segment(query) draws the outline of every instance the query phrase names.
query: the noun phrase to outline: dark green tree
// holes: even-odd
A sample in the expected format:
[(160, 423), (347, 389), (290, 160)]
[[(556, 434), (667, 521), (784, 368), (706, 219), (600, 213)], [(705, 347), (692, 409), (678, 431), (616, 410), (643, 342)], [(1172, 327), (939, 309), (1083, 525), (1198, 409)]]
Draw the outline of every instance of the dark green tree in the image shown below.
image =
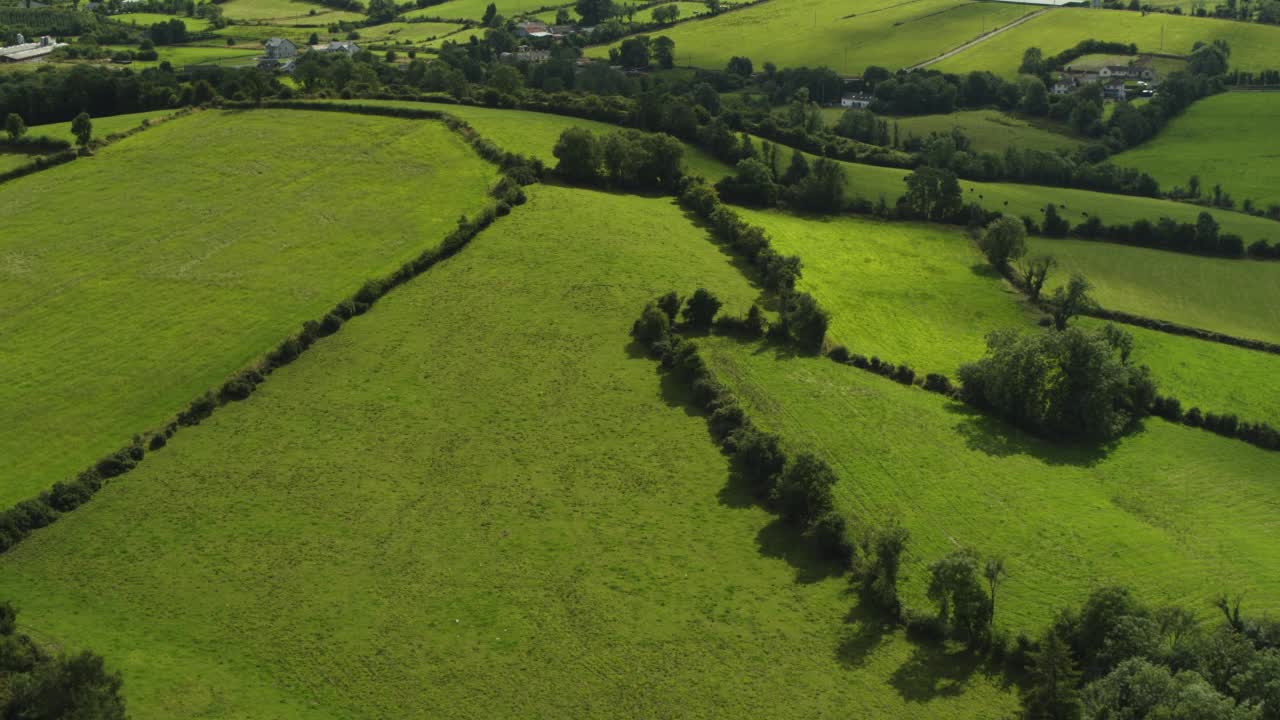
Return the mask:
[[(675, 57), (675, 42), (666, 36), (659, 36), (652, 41), (651, 46), (651, 52), (654, 60), (661, 69), (670, 69), (674, 67)], [(669, 6), (674, 9), (679, 9), (674, 5)]]
[(976, 552), (968, 549), (960, 549), (929, 565), (930, 579), (926, 595), (938, 605), (938, 617), (944, 623), (949, 623), (956, 633), (971, 643), (984, 635), (989, 625), (990, 603), (980, 583), (980, 560)]
[(706, 329), (710, 327), (716, 314), (722, 306), (722, 302), (712, 293), (700, 287), (690, 296), (686, 302), (682, 317), (687, 324), (696, 329)]
[(119, 674), (107, 671), (103, 659), (92, 652), (85, 651), (70, 657), (61, 657), (38, 664), (30, 674), (21, 675), (14, 684), (7, 717), (36, 720), (62, 718), (91, 720), (124, 720), (126, 716), (124, 700), (120, 692), (123, 683)]
[(592, 183), (598, 179), (602, 156), (601, 146), (592, 131), (581, 128), (569, 128), (562, 132), (552, 152), (557, 159), (556, 172), (570, 181), (586, 183)]
[(481, 21), (484, 26), (489, 26), (490, 24), (497, 14), (496, 3), (489, 3), (486, 8), (482, 17)]
[(902, 201), (914, 216), (924, 219), (944, 221), (954, 217), (962, 208), (962, 193), (956, 176), (952, 171), (925, 166), (918, 169), (906, 177), (906, 181), (908, 190)]
[(598, 25), (607, 19), (617, 14), (616, 5), (610, 0), (576, 0), (575, 7), (584, 25), (593, 26)]
[(788, 294), (782, 314), (782, 321), (789, 334), (805, 352), (816, 353), (821, 351), (829, 321), (829, 315), (809, 293), (793, 293)]
[(639, 319), (634, 323), (631, 334), (637, 341), (647, 346), (651, 346), (668, 338), (670, 329), (670, 320), (666, 312), (653, 302), (646, 304)]
[(1026, 253), (1026, 227), (1021, 220), (1008, 216), (1001, 216), (986, 227), (979, 242), (980, 247), (992, 265), (1003, 271), (1008, 268), (1010, 261), (1016, 261)]
[(1029, 259), (1019, 268), (1023, 284), (1028, 294), (1033, 301), (1038, 300), (1049, 273), (1056, 265), (1056, 261), (1052, 256), (1040, 255)]
[(91, 139), (93, 131), (91, 119), (88, 113), (82, 112), (74, 118), (71, 129), (76, 138), (77, 145), (81, 147), (87, 146)]
[(15, 141), (24, 135), (27, 129), (22, 117), (16, 113), (10, 113), (6, 116), (4, 127), (5, 131), (9, 136), (11, 141)]
[(795, 456), (784, 468), (773, 491), (773, 499), (785, 519), (802, 528), (807, 528), (817, 520), (833, 510), (831, 490), (836, 481), (835, 474), (826, 462), (811, 453), (802, 453)]
[(1080, 273), (1074, 273), (1066, 286), (1056, 288), (1049, 302), (1055, 329), (1061, 331), (1066, 329), (1071, 318), (1097, 307), (1090, 294), (1092, 286)]
[(674, 290), (660, 297), (657, 301), (657, 307), (663, 311), (667, 316), (670, 322), (674, 323), (681, 307), (683, 301)]
[(1041, 640), (1039, 650), (1031, 654), (1031, 664), (1030, 668), (1031, 684), (1023, 700), (1027, 720), (1076, 720), (1081, 717), (1082, 710), (1077, 685), (1079, 677), (1069, 646), (1055, 633), (1051, 631)]

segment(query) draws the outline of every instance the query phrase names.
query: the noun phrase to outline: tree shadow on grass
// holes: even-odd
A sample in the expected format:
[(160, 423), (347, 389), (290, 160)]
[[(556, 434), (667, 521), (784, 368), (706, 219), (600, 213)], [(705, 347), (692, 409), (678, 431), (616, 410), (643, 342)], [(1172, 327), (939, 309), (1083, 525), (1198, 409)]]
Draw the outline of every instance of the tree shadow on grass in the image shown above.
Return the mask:
[(1093, 467), (1106, 458), (1118, 445), (1117, 441), (1090, 443), (1066, 441), (1053, 442), (1035, 437), (993, 416), (960, 402), (951, 402), (944, 405), (947, 411), (961, 417), (955, 427), (969, 449), (982, 452), (990, 456), (1002, 458), (1020, 455), (1030, 456), (1048, 465), (1057, 466)]
[(836, 565), (819, 555), (815, 550), (811, 541), (792, 526), (780, 518), (774, 518), (758, 532), (756, 540), (761, 556), (785, 560), (795, 571), (795, 583), (808, 584), (839, 576), (844, 572)]
[(970, 269), (973, 274), (978, 276), (995, 280), (999, 280), (1003, 279), (1000, 273), (988, 263), (981, 262), (970, 265)]
[(922, 644), (913, 644), (913, 650), (909, 659), (890, 676), (890, 684), (906, 702), (924, 703), (940, 697), (954, 697), (962, 694), (974, 673), (982, 668), (984, 661), (980, 656), (966, 650), (951, 651), (944, 645)]
[(885, 621), (881, 613), (873, 608), (864, 607), (861, 601), (851, 608), (845, 618), (845, 627), (842, 631), (840, 641), (836, 649), (836, 659), (844, 668), (853, 669), (863, 667), (878, 649), (895, 630), (893, 625)]

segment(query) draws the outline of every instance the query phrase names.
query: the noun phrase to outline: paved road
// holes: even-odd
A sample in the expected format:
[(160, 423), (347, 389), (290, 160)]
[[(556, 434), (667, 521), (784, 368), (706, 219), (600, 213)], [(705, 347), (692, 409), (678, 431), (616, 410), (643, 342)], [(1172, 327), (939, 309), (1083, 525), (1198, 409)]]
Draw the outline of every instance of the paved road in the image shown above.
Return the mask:
[(1046, 8), (1025, 16), (959, 46), (947, 52), (906, 68), (908, 71), (922, 68), (949, 58), (974, 46), (986, 41), (995, 36), (1043, 14), (1052, 8)]

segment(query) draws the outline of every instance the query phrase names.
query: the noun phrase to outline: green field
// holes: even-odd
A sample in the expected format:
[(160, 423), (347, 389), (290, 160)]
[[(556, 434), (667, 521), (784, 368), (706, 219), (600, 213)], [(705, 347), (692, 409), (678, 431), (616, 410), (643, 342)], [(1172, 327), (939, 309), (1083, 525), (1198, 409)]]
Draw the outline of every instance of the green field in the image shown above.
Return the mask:
[(441, 4), (432, 6), (420, 12), (419, 16), (437, 17), (453, 19), (471, 19), (478, 20), (482, 18), (490, 1), (496, 5), (497, 13), (507, 18), (513, 18), (519, 15), (537, 10), (555, 4), (542, 0), (450, 0)]
[[(618, 126), (595, 121), (552, 114), (471, 106), (405, 101), (371, 100), (357, 100), (353, 103), (389, 107), (405, 107), (434, 110), (448, 113), (466, 121), (482, 135), (505, 150), (541, 159), (550, 167), (554, 167), (556, 160), (553, 149), (561, 133), (569, 127), (582, 127), (601, 134), (619, 131)], [(733, 169), (704, 151), (689, 145), (685, 145), (685, 162), (689, 171), (713, 179), (718, 179), (732, 173)]]
[[(722, 69), (733, 55), (749, 55), (757, 68), (770, 61), (781, 67), (826, 65), (842, 74), (859, 75), (869, 65), (880, 65), (893, 70), (929, 59), (1036, 9), (1025, 5), (954, 0), (916, 0), (906, 3), (887, 0), (857, 0), (852, 3), (832, 3), (825, 0), (773, 0), (712, 18), (681, 24), (661, 32), (676, 42), (676, 64)], [(591, 49), (588, 55), (608, 56), (605, 46)]]
[(406, 42), (416, 45), (426, 44), (429, 39), (438, 39), (442, 36), (453, 33), (464, 26), (455, 24), (431, 22), (391, 22), (359, 29), (360, 38), (357, 43), (389, 43), (402, 44)]
[(188, 32), (198, 32), (206, 30), (210, 27), (210, 22), (203, 18), (180, 15), (169, 15), (157, 13), (127, 13), (112, 16), (108, 19), (117, 22), (144, 27), (177, 19), (183, 22)]
[(1185, 188), (1191, 175), (1199, 175), (1204, 193), (1210, 193), (1214, 184), (1220, 184), (1239, 204), (1249, 198), (1261, 207), (1280, 202), (1280, 149), (1274, 141), (1274, 129), (1280, 121), (1280, 95), (1264, 92), (1239, 92), (1216, 95), (1197, 102), (1169, 124), (1155, 139), (1113, 158), (1113, 162), (1139, 168), (1151, 174), (1166, 188), (1177, 186)]
[(739, 211), (748, 222), (764, 227), (781, 253), (799, 255), (805, 263), (800, 288), (814, 295), (833, 315), (829, 334), (833, 342), (846, 345), (851, 352), (913, 366), (918, 372), (940, 372), (954, 377), (958, 365), (977, 359), (985, 351), (985, 335), (996, 328), (1032, 326), (1039, 314), (1021, 307), (1020, 296), (986, 268), (986, 261), (958, 230), (939, 226), (884, 222), (851, 217), (829, 218), (802, 217), (775, 211)]
[[(958, 127), (971, 139), (973, 150), (1001, 154), (1009, 147), (1053, 152), (1061, 148), (1074, 148), (1083, 144), (1083, 140), (1062, 131), (1066, 127), (1059, 127), (1039, 119), (1030, 121), (1016, 115), (995, 110), (959, 111), (948, 115), (926, 115), (910, 117), (884, 117), (885, 120), (898, 125), (903, 140), (912, 135), (923, 138), (934, 132), (946, 133)], [(836, 114), (832, 122), (839, 118)]]
[(838, 471), (837, 505), (863, 522), (879, 522), (895, 514), (912, 533), (905, 594), (907, 605), (931, 607), (924, 595), (927, 564), (960, 546), (1005, 557), (1009, 574), (995, 622), (1011, 630), (1043, 627), (1059, 608), (1079, 602), (1092, 588), (1122, 583), (1150, 601), (1190, 607), (1209, 619), (1211, 599), (1220, 592), (1245, 592), (1258, 613), (1280, 610), (1280, 578), (1268, 571), (1280, 556), (1274, 509), (1280, 501), (1275, 455), (1238, 441), (1152, 419), (1142, 431), (1107, 448), (1075, 447), (1036, 440), (944, 398), (821, 358), (789, 358), (732, 340), (714, 339), (705, 343), (717, 376), (738, 391), (756, 424), (781, 433), (793, 446), (818, 453)]
[[(1105, 66), (1128, 66), (1136, 59), (1132, 56), (1123, 55), (1089, 54), (1070, 62), (1067, 68), (1075, 70), (1095, 70)], [(1167, 57), (1153, 56), (1142, 56), (1147, 58), (1152, 67), (1157, 71), (1157, 77), (1164, 77), (1173, 72), (1185, 70), (1186, 64), (1185, 60)]]
[[(262, 53), (261, 47), (256, 44), (252, 47), (227, 47), (223, 44), (203, 45), (157, 46), (158, 59), (154, 61), (144, 61), (134, 60), (128, 67), (134, 70), (158, 67), (161, 63), (167, 61), (177, 69), (190, 65), (210, 65), (251, 66)], [(135, 46), (103, 46), (103, 49), (137, 51)]]
[(1137, 12), (1080, 8), (1055, 8), (1045, 14), (938, 63), (929, 68), (952, 73), (987, 70), (1006, 76), (1016, 75), (1024, 51), (1029, 47), (1039, 47), (1046, 56), (1054, 55), (1086, 39), (1137, 44), (1140, 51), (1188, 54), (1196, 41), (1209, 42), (1220, 39), (1227, 41), (1232, 49), (1230, 64), (1233, 69), (1256, 71), (1280, 67), (1280, 27), (1261, 24), (1153, 13), (1145, 16)]
[(38, 155), (19, 153), (0, 152), (0, 173), (8, 172), (22, 166), (27, 165), (37, 159)]
[(330, 34), (327, 27), (291, 27), (280, 25), (229, 25), (221, 29), (213, 31), (218, 36), (212, 39), (200, 41), (194, 44), (225, 47), (225, 40), (228, 36), (236, 41), (236, 47), (252, 49), (261, 55), (263, 43), (269, 38), (282, 37), (294, 42), (300, 49), (307, 44), (311, 34), (316, 34), (321, 41), (338, 40), (345, 38), (345, 33)]
[[(530, 203), (482, 234), (459, 256), (385, 297), (375, 308), (274, 376), (248, 401), (224, 408), (103, 491), (89, 504), (0, 558), (0, 594), (21, 605), (24, 629), (40, 638), (91, 646), (121, 667), (133, 717), (422, 717), (841, 717), (853, 706), (865, 718), (985, 718), (1014, 711), (1016, 698), (982, 673), (930, 675), (952, 660), (940, 651), (915, 647), (855, 612), (843, 578), (820, 577), (770, 516), (726, 491), (728, 465), (683, 399), (628, 342), (627, 329), (645, 300), (670, 288), (712, 287), (739, 310), (756, 296), (733, 265), (670, 201), (537, 186)], [(594, 212), (591, 229), (574, 233), (584, 209)]]
[(1052, 254), (1060, 264), (1057, 274), (1063, 277), (1074, 271), (1082, 272), (1096, 286), (1095, 297), (1105, 307), (1239, 336), (1280, 343), (1280, 263), (1211, 258), (1118, 245), (1077, 240), (1036, 238), (1030, 241), (1030, 252)]
[[(6, 380), (0, 389), (0, 472), (0, 507), (31, 496), (129, 442), (130, 435), (158, 426), (185, 404), (270, 348), (304, 321), (316, 318), (369, 277), (386, 272), (442, 239), (460, 214), (480, 208), (496, 172), (440, 123), (297, 111), (232, 113), (206, 111), (156, 127), (86, 158), (0, 186), (0, 213), (7, 227), (0, 242), (0, 333)], [(341, 158), (342, 183), (331, 182), (335, 158)], [(50, 218), (57, 218), (58, 232), (49, 232)]]
[[(1274, 427), (1280, 427), (1280, 385), (1273, 381), (1280, 369), (1280, 356), (1146, 329), (1124, 324), (1123, 329), (1134, 336), (1134, 360), (1150, 367), (1162, 394), (1179, 398), (1185, 410), (1197, 405), (1204, 411), (1235, 414), (1243, 420), (1268, 423)], [(1101, 326), (1103, 321), (1091, 319), (1079, 319), (1087, 326)]]
[[(96, 118), (91, 118), (94, 139), (103, 139), (112, 134), (131, 130), (140, 126), (143, 122), (161, 119), (174, 114), (175, 110), (168, 109)], [(28, 129), (28, 134), (32, 136), (46, 136), (74, 142), (74, 136), (71, 131), (72, 122), (68, 122), (33, 126)]]
[(342, 21), (362, 21), (367, 18), (363, 14), (337, 10), (302, 0), (228, 0), (221, 5), (226, 17), (239, 20), (262, 21), (285, 20), (295, 20), (300, 24), (309, 24), (322, 25)]
[[(1086, 221), (1088, 216), (1097, 215), (1107, 224), (1130, 223), (1140, 219), (1155, 221), (1164, 215), (1181, 222), (1194, 223), (1204, 208), (1184, 203), (1152, 198), (1111, 194), (1083, 190), (1011, 183), (989, 183), (961, 180), (965, 203), (976, 202), (988, 209), (1018, 216), (1029, 216), (1039, 221), (1044, 207), (1049, 202), (1058, 203), (1061, 216), (1075, 225)], [(841, 163), (844, 168), (849, 192), (873, 200), (883, 195), (891, 206), (905, 191), (904, 179), (910, 171), (852, 163)], [(1210, 210), (1224, 232), (1239, 234), (1246, 239), (1246, 244), (1258, 239), (1280, 240), (1280, 225), (1270, 220), (1230, 211)]]

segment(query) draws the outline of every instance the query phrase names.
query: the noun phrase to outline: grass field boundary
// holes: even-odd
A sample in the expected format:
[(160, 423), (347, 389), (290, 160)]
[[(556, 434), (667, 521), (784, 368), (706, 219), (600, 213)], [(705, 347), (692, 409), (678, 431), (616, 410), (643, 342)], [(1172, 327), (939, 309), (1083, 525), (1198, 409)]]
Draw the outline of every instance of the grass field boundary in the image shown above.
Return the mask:
[[(0, 184), (73, 161), (85, 154), (84, 150), (71, 149), (68, 142), (68, 147), (50, 155), (40, 156), (28, 164), (16, 168), (0, 175)], [(196, 108), (189, 106), (178, 110), (171, 114), (162, 118), (148, 119), (138, 126), (126, 131), (109, 135), (105, 139), (91, 141), (87, 149), (94, 150), (101, 149), (155, 126), (162, 124), (194, 112)], [(55, 139), (42, 136), (37, 139), (55, 143)]]
[[(50, 525), (62, 514), (71, 511), (88, 501), (106, 482), (132, 470), (148, 453), (161, 449), (180, 428), (198, 424), (223, 406), (249, 398), (273, 371), (293, 362), (318, 340), (338, 332), (347, 321), (368, 311), (384, 295), (460, 252), (498, 217), (509, 214), (514, 206), (524, 204), (526, 197), (520, 185), (535, 182), (541, 171), (541, 161), (527, 160), (523, 169), (514, 167), (523, 157), (500, 151), (462, 120), (450, 116), (441, 118), (449, 129), (461, 135), (477, 154), (508, 172), (489, 192), (496, 200), (473, 219), (460, 218), (457, 227), (436, 246), (430, 247), (386, 276), (368, 279), (354, 295), (340, 302), (318, 320), (304, 321), (301, 332), (289, 337), (228, 378), (215, 390), (209, 389), (163, 425), (134, 435), (131, 443), (80, 472), (73, 480), (55, 482), (51, 488), (0, 513), (0, 554), (15, 546), (33, 531)], [(390, 108), (371, 108), (370, 114), (385, 115)], [(147, 128), (142, 125), (122, 135), (126, 136)]]

